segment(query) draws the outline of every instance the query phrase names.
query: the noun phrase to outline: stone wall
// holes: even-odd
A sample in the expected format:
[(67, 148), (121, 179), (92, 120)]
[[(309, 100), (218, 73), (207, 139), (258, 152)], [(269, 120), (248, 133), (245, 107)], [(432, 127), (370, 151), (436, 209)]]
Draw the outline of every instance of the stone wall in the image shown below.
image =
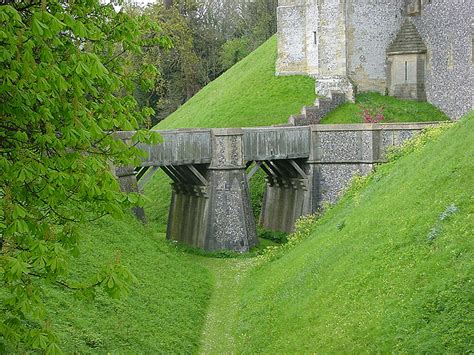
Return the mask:
[(319, 42), (319, 67), (318, 76), (324, 77), (331, 76), (346, 76), (346, 45), (345, 12), (344, 5), (345, 1), (337, 0), (318, 0), (319, 18), (318, 32)]
[(307, 74), (306, 34), (306, 8), (304, 0), (296, 1), (280, 1), (277, 12), (278, 32), (278, 57), (276, 65), (276, 71), (277, 75), (303, 74)]
[(473, 48), (473, 25), (474, 5), (472, 0), (433, 0), (429, 3), (425, 1), (421, 9), (421, 15), (412, 18), (428, 49), (425, 84), (428, 101), (437, 106), (452, 118), (458, 118), (473, 109), (474, 101), (473, 97), (474, 85), (474, 70), (472, 54)]
[(385, 93), (386, 83), (386, 50), (395, 37), (404, 19), (403, 15), (403, 11), (405, 0), (347, 0), (347, 67), (349, 76), (359, 91), (377, 91), (381, 93)]

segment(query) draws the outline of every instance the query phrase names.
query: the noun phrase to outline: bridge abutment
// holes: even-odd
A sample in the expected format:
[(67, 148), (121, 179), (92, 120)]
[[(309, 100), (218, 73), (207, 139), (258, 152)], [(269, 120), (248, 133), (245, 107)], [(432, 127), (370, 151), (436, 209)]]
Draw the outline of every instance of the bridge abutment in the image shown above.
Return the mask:
[(327, 203), (331, 204), (336, 202), (355, 175), (364, 176), (371, 172), (375, 163), (383, 162), (382, 131), (380, 125), (349, 125), (320, 125), (310, 126), (311, 146), (308, 162), (313, 172), (313, 211), (320, 209)]

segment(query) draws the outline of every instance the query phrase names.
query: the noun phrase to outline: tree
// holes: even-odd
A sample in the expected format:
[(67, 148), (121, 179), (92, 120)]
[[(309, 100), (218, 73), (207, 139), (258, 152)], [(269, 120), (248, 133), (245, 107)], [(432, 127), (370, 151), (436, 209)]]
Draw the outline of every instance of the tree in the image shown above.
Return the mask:
[(170, 41), (162, 35), (158, 26), (142, 17), (132, 18), (97, 0), (25, 0), (0, 2), (0, 265), (0, 352), (20, 351), (35, 349), (52, 353), (60, 352), (58, 341), (45, 317), (42, 300), (46, 291), (45, 284), (54, 284), (89, 296), (100, 286), (114, 298), (126, 291), (132, 276), (117, 260), (111, 261), (90, 280), (72, 282), (68, 274), (69, 258), (77, 252), (78, 228), (81, 224), (109, 215), (120, 217), (125, 209), (141, 203), (141, 195), (122, 193), (109, 165), (130, 165), (138, 162), (140, 154), (136, 148), (114, 138), (114, 131), (139, 129), (133, 141), (156, 142), (157, 136), (138, 128), (145, 126), (153, 111), (146, 107), (140, 107), (132, 95), (138, 85), (144, 90), (152, 86), (157, 70), (148, 64), (135, 71), (127, 61), (130, 53), (141, 54), (141, 46), (170, 47)]
[(220, 48), (223, 42), (219, 40), (219, 32), (207, 22), (208, 18), (202, 14), (202, 5), (195, 0), (174, 0), (172, 6), (167, 7), (159, 3), (143, 9), (131, 6), (127, 7), (126, 11), (131, 14), (144, 14), (161, 25), (161, 30), (173, 41), (173, 48), (165, 52), (152, 48), (146, 48), (143, 55), (137, 56), (131, 60), (138, 69), (146, 62), (160, 68), (159, 74), (152, 91), (145, 95), (140, 89), (135, 94), (139, 102), (147, 104), (156, 109), (156, 115), (153, 119), (153, 123), (156, 123), (170, 114), (190, 98), (206, 84), (222, 73), (222, 67), (219, 61)]

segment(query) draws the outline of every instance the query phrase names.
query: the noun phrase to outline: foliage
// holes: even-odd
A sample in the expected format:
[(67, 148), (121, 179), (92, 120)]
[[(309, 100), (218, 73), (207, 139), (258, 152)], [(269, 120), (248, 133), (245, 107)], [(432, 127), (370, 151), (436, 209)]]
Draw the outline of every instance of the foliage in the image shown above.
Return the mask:
[(419, 151), (429, 142), (438, 138), (448, 129), (453, 125), (447, 122), (436, 126), (425, 129), (422, 133), (415, 136), (411, 139), (406, 141), (402, 146), (398, 147), (393, 147), (387, 151), (386, 157), (389, 163), (394, 162), (400, 158), (410, 153)]
[(243, 24), (244, 30), (247, 29), (247, 36), (253, 44), (252, 49), (256, 48), (265, 41), (277, 32), (277, 16), (276, 18), (278, 2), (277, 0), (255, 0), (250, 2), (246, 2), (247, 5), (245, 13), (245, 17), (246, 19)]
[(268, 230), (262, 227), (258, 226), (257, 227), (257, 233), (259, 238), (266, 239), (278, 244), (283, 244), (287, 242), (288, 242), (288, 233), (279, 231)]
[(311, 236), (311, 235), (319, 216), (317, 213), (312, 215), (304, 216), (298, 219), (295, 223), (295, 232), (291, 233), (287, 238), (287, 242), (283, 244), (274, 246), (270, 246), (265, 249), (257, 258), (262, 262), (266, 262), (278, 259), (284, 255), (290, 250), (294, 249), (298, 245), (305, 239)]
[(265, 172), (260, 168), (254, 175), (249, 182), (249, 190), (250, 200), (252, 211), (256, 221), (260, 219), (261, 214), (261, 210), (264, 196), (264, 192), (267, 184), (266, 181), (266, 176)]
[(449, 119), (443, 112), (428, 102), (421, 102), (410, 100), (405, 100), (370, 92), (357, 94), (355, 103), (346, 102), (337, 108), (322, 119), (321, 123), (333, 124), (336, 123), (360, 123), (360, 119), (363, 115), (365, 110), (372, 112), (371, 116), (375, 116), (378, 110), (383, 107), (383, 123), (398, 122), (411, 122), (434, 121), (443, 121)]
[(221, 60), (223, 69), (226, 70), (228, 69), (241, 60), (247, 56), (250, 52), (248, 39), (244, 38), (236, 38), (228, 41), (223, 45), (221, 55)]
[(160, 69), (160, 75), (151, 92), (147, 94), (139, 89), (134, 95), (140, 103), (149, 105), (155, 109), (153, 125), (169, 115), (192, 97), (204, 86), (218, 77), (226, 70), (246, 56), (273, 35), (276, 31), (276, 0), (237, 1), (233, 0), (208, 0), (204, 1), (192, 0), (167, 0), (158, 2), (143, 9), (130, 3), (126, 8), (127, 12), (136, 16), (144, 13), (161, 25), (163, 32), (173, 40), (174, 48), (168, 52), (157, 51), (152, 48), (147, 48), (142, 55), (132, 58), (136, 67), (140, 67), (144, 64), (152, 64)]
[[(126, 53), (140, 53), (142, 45), (168, 47), (169, 40), (159, 35), (159, 28), (143, 18), (132, 19), (108, 5), (93, 1), (6, 1), (0, 7), (0, 101), (0, 197), (0, 280), (1, 284), (0, 351), (24, 351), (31, 349), (54, 353), (60, 351), (43, 306), (45, 283), (77, 291), (88, 298), (97, 286), (113, 297), (118, 297), (127, 291), (133, 276), (121, 265), (119, 255), (88, 279), (71, 281), (68, 274), (70, 256), (78, 253), (78, 225), (107, 215), (122, 216), (122, 208), (144, 203), (139, 194), (122, 194), (109, 166), (134, 164), (139, 157), (138, 150), (114, 138), (114, 131), (138, 129), (153, 112), (147, 108), (139, 108), (132, 94), (136, 86), (149, 87), (156, 73), (155, 67), (143, 66), (139, 72), (132, 71), (126, 61)], [(139, 129), (133, 140), (156, 142), (156, 136)], [(145, 35), (152, 28), (155, 36)]]
[(225, 26), (233, 30), (222, 47), (220, 59), (224, 70), (226, 70), (249, 54), (276, 33), (277, 29), (276, 16), (278, 4), (276, 0), (268, 0), (242, 1), (242, 0), (223, 1), (223, 6), (228, 7), (233, 10), (226, 13), (224, 21)]
[(220, 64), (218, 69), (208, 67), (209, 60), (217, 62), (216, 58), (209, 58), (213, 55), (218, 56), (218, 50), (215, 46), (220, 46), (220, 40), (208, 32), (213, 30), (198, 13), (200, 4), (193, 0), (181, 0), (175, 2), (168, 7), (158, 3), (143, 9), (131, 6), (127, 7), (126, 11), (136, 17), (144, 14), (153, 21), (160, 24), (159, 30), (173, 41), (173, 48), (167, 52), (155, 47), (146, 48), (143, 53), (133, 58), (134, 65), (139, 68), (144, 64), (152, 65), (160, 69), (159, 75), (152, 88), (147, 94), (140, 89), (135, 94), (139, 101), (154, 108), (156, 112), (153, 118), (153, 125), (170, 114), (186, 101), (190, 99), (201, 87), (211, 80), (217, 75), (221, 73)]
[[(238, 338), (237, 347), (228, 351), (243, 351), (261, 353), (302, 351), (307, 352), (450, 352), (461, 353), (471, 350), (473, 336), (471, 319), (465, 310), (472, 308), (472, 261), (474, 246), (471, 236), (474, 228), (472, 216), (474, 212), (472, 177), (474, 173), (473, 147), (470, 143), (474, 138), (474, 114), (447, 129), (430, 130), (419, 138), (415, 149), (407, 148), (395, 160), (377, 167), (376, 172), (364, 180), (359, 179), (350, 191), (341, 201), (312, 224), (310, 235), (293, 248), (275, 258), (269, 258), (248, 274), (241, 290), (239, 326), (235, 333)], [(353, 198), (354, 194), (359, 195), (357, 204)]]

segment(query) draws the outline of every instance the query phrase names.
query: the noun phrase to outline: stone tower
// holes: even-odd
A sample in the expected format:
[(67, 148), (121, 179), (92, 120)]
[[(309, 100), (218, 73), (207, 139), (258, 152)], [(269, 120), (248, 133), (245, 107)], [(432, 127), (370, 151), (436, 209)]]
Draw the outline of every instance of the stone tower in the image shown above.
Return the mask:
[(323, 96), (329, 96), (331, 90), (345, 93), (348, 100), (353, 100), (353, 89), (351, 84), (348, 80), (346, 54), (347, 49), (344, 1), (336, 0), (280, 0), (277, 14), (278, 20), (278, 48), (279, 54), (276, 67), (277, 75), (300, 74), (307, 74), (317, 78), (317, 93)]

